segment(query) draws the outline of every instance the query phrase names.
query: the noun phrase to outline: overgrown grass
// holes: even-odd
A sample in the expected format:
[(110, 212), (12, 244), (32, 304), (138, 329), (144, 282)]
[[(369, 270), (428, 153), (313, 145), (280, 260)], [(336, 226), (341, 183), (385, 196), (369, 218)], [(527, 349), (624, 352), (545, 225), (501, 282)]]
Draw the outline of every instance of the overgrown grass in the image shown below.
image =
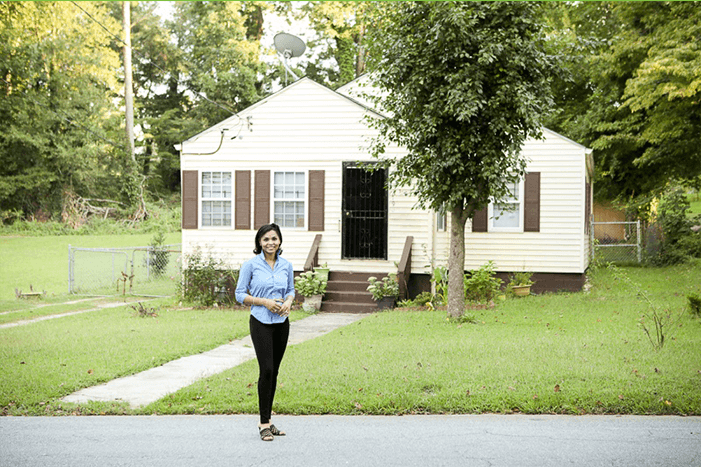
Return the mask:
[[(206, 351), (248, 334), (249, 310), (224, 308), (202, 309), (182, 309), (172, 300), (161, 299), (143, 303), (148, 308), (156, 308), (159, 317), (140, 318), (130, 306), (96, 311), (28, 325), (0, 330), (0, 413), (26, 415), (81, 413), (82, 409), (59, 402), (61, 398), (79, 389), (99, 384), (122, 376), (139, 372), (181, 357)], [(116, 404), (92, 404), (95, 412), (126, 413), (126, 406)], [(298, 312), (292, 319), (300, 317)]]
[[(46, 291), (49, 299), (67, 295), (68, 287), (68, 245), (83, 247), (110, 247), (147, 246), (153, 238), (152, 234), (130, 235), (60, 236), (24, 237), (0, 236), (0, 272), (0, 312), (18, 309), (31, 309), (35, 304), (42, 303), (42, 300), (20, 301), (15, 298), (15, 288), (27, 292), (31, 284), (35, 291)], [(181, 243), (181, 232), (167, 234), (165, 244)]]
[[(397, 414), (420, 413), (572, 413), (701, 414), (701, 322), (685, 314), (679, 326), (668, 330), (670, 341), (663, 350), (655, 352), (638, 324), (646, 306), (616, 280), (608, 270), (594, 273), (591, 293), (555, 294), (507, 300), (494, 309), (473, 311), (477, 324), (454, 325), (440, 312), (398, 310), (377, 314), (325, 336), (288, 349), (281, 370), (275, 408), (278, 413), (301, 414)], [(199, 382), (145, 408), (141, 413), (255, 413), (257, 409), (257, 363), (249, 362), (234, 369)], [(701, 289), (698, 279), (701, 268), (698, 264), (662, 269), (627, 269), (628, 274), (656, 300), (678, 310), (685, 306), (685, 292)]]

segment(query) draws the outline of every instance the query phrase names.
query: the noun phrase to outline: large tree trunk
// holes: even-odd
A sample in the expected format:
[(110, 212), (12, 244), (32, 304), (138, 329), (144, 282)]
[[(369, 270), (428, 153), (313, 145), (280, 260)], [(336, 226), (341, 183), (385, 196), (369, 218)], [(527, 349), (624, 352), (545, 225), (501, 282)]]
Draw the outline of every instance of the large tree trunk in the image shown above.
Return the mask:
[(448, 297), (447, 306), (448, 316), (455, 318), (462, 316), (464, 312), (464, 279), (465, 231), (465, 226), (467, 218), (467, 211), (461, 204), (452, 209), (451, 214), (451, 222), (450, 253), (448, 263)]

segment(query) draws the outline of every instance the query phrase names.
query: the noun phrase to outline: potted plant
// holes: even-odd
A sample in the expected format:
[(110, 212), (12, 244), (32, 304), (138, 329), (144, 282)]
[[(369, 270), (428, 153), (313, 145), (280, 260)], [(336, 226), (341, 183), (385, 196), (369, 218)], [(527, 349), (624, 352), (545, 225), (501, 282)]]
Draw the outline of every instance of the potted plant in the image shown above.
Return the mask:
[(535, 283), (531, 279), (533, 273), (523, 271), (525, 272), (517, 272), (511, 277), (510, 284), (511, 289), (516, 296), (525, 296), (530, 295), (530, 288)]
[(321, 300), (326, 291), (327, 281), (319, 278), (313, 271), (308, 271), (301, 274), (295, 280), (295, 290), (301, 295), (305, 297), (302, 307), (305, 312), (314, 312), (319, 310), (321, 306)]
[(329, 269), (326, 262), (323, 265), (314, 267), (314, 272), (317, 276), (318, 277), (323, 280), (328, 281), (329, 273)]
[(393, 308), (399, 293), (399, 286), (396, 273), (390, 273), (380, 281), (375, 277), (369, 277), (367, 281), (371, 284), (366, 289), (371, 292), (373, 300), (378, 301), (378, 308), (381, 309)]

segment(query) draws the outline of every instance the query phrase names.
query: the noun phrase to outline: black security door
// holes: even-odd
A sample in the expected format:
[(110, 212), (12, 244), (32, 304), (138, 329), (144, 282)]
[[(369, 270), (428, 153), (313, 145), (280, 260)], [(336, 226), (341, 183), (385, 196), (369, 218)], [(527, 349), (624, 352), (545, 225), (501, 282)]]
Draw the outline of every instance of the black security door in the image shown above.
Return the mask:
[(348, 259), (387, 259), (387, 191), (385, 187), (386, 175), (385, 169), (377, 169), (371, 172), (359, 167), (354, 163), (344, 163), (343, 176), (343, 205), (342, 257)]

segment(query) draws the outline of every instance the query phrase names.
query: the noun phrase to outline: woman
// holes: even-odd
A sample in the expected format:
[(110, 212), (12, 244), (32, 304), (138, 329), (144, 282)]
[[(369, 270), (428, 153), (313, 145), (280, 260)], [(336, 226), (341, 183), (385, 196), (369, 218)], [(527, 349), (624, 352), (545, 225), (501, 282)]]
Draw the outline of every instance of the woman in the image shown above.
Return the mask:
[(289, 331), (288, 315), (295, 296), (293, 267), (290, 262), (280, 257), (282, 238), (279, 226), (273, 223), (262, 226), (256, 234), (254, 252), (257, 256), (242, 264), (236, 290), (236, 298), (238, 302), (251, 306), (250, 331), (259, 366), (258, 392), (259, 400), (260, 422), (258, 426), (261, 439), (265, 441), (272, 441), (275, 436), (285, 436), (284, 432), (279, 431), (270, 421), (279, 367), (287, 346)]

